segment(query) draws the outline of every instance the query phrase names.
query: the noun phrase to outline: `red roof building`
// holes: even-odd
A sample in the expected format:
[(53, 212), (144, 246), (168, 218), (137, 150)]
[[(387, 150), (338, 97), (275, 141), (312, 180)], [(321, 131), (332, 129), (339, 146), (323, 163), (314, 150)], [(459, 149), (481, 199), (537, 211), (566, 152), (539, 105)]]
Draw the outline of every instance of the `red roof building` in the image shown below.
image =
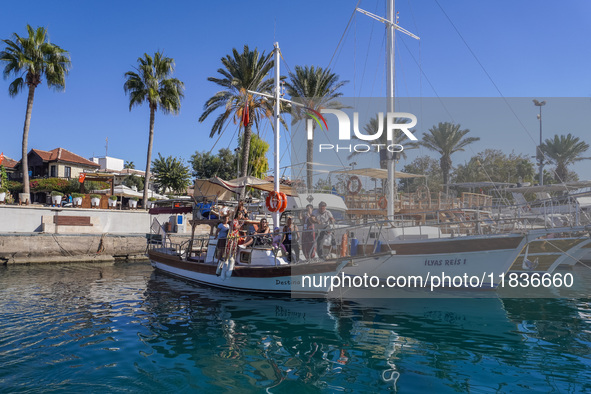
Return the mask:
[(37, 149), (32, 149), (28, 154), (28, 164), (31, 177), (41, 177), (76, 178), (82, 172), (94, 172), (100, 168), (100, 165), (89, 160), (83, 157), (73, 153), (63, 148), (57, 148), (50, 151), (45, 151)]

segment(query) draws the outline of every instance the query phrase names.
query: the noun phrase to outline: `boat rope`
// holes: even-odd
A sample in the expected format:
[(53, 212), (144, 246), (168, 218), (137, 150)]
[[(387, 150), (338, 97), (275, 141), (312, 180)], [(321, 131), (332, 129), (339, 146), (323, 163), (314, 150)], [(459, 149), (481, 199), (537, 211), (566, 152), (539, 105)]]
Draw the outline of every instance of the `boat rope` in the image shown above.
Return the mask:
[[(441, 5), (438, 0), (435, 0), (435, 2), (449, 22), (480, 67), (500, 96), (524, 131), (532, 142), (537, 146), (537, 143), (533, 136), (528, 129), (521, 120), (513, 108), (509, 103), (507, 99), (503, 94), (500, 89), (486, 69), (480, 60), (476, 55), (463, 36), (459, 30), (445, 11)], [(545, 160), (551, 161), (550, 159), (545, 153), (541, 152)], [(553, 169), (552, 171), (555, 175), (556, 172)], [(566, 192), (568, 190), (565, 185)]]
[(103, 233), (100, 239), (99, 244), (97, 249), (96, 254), (100, 254), (104, 252), (105, 248), (104, 243), (104, 239), (107, 234), (108, 233)]
[(52, 234), (52, 236), (54, 240), (62, 252), (62, 255), (67, 256), (73, 256), (73, 253), (72, 253), (64, 248), (59, 242), (55, 234)]
[(340, 46), (343, 41), (351, 23), (351, 22), (355, 16), (357, 11), (357, 9), (361, 1), (362, 0), (358, 0), (358, 1), (354, 8), (350, 18), (344, 30), (332, 56), (326, 68), (328, 69), (332, 63), (336, 56)]

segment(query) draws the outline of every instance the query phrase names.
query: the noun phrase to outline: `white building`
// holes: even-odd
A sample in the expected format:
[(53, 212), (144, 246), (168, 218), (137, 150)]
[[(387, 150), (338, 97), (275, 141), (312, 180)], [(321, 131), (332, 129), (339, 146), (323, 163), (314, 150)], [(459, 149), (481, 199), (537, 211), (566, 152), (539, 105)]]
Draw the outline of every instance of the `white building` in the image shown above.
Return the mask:
[(124, 160), (107, 156), (102, 157), (92, 157), (91, 160), (95, 163), (100, 165), (100, 170), (103, 171), (118, 172), (124, 169)]

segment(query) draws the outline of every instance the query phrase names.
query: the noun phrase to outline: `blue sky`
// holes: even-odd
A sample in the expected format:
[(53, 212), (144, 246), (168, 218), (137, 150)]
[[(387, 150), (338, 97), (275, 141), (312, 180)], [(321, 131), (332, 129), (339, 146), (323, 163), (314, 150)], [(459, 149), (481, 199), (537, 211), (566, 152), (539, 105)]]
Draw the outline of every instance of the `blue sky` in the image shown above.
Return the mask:
[[(49, 150), (60, 146), (86, 157), (105, 155), (105, 138), (109, 139), (108, 155), (134, 162), (140, 170), (145, 167), (149, 113), (147, 105), (128, 110), (129, 102), (123, 91), (124, 73), (134, 67), (139, 56), (161, 50), (176, 61), (176, 76), (187, 85), (180, 116), (157, 114), (153, 157), (173, 155), (188, 160), (195, 151), (216, 151), (222, 147), (236, 148), (236, 126), (231, 124), (218, 142), (208, 137), (215, 116), (202, 123), (197, 122), (205, 101), (219, 89), (206, 78), (215, 75), (222, 57), (245, 44), (269, 52), (277, 40), (287, 63), (282, 63), (282, 75), (297, 65), (328, 66), (357, 1), (305, 1), (264, 1), (174, 2), (166, 4), (154, 1), (100, 2), (60, 1), (58, 5), (44, 1), (12, 2), (5, 4), (0, 19), (0, 38), (8, 38), (15, 32), (25, 35), (25, 24), (48, 27), (51, 41), (70, 51), (73, 67), (68, 77), (66, 92), (56, 93), (41, 85), (36, 92), (28, 147)], [(396, 95), (414, 97), (501, 97), (546, 98), (544, 136), (570, 132), (591, 142), (589, 122), (563, 131), (560, 121), (562, 115), (551, 108), (555, 97), (591, 97), (591, 52), (589, 48), (591, 3), (585, 0), (549, 1), (438, 1), (487, 72), (488, 77), (466, 46), (435, 0), (398, 0), (396, 6), (400, 14), (400, 25), (422, 37), (420, 42), (397, 35)], [(381, 24), (361, 14), (356, 14), (330, 67), (349, 82), (342, 91), (346, 97), (383, 97), (385, 81), (383, 47), (384, 29)], [(519, 112), (525, 128), (509, 128), (494, 134), (473, 132), (482, 139), (469, 152), (453, 156), (454, 163), (461, 163), (474, 153), (489, 147), (533, 155), (534, 147), (529, 135), (538, 133), (537, 109), (532, 105), (530, 114)], [(10, 157), (19, 159), (27, 93), (12, 98), (8, 96), (8, 80), (0, 82), (0, 150)], [(359, 7), (381, 15), (385, 13), (385, 0), (361, 0)], [(591, 179), (591, 166), (583, 162), (574, 167), (583, 179)], [(265, 126), (259, 132), (271, 142), (270, 126)], [(282, 155), (282, 166), (289, 163), (290, 155)], [(426, 130), (431, 124), (419, 128)]]

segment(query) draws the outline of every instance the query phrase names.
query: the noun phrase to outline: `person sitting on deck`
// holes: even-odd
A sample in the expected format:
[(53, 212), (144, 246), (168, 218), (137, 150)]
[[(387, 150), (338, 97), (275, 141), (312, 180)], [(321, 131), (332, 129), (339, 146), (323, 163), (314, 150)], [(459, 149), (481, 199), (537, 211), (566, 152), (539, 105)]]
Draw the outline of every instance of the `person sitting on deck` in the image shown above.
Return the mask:
[(255, 245), (261, 245), (265, 244), (264, 235), (270, 233), (270, 229), (268, 225), (267, 219), (262, 218), (255, 233), (247, 239), (247, 240), (244, 244), (240, 245), (241, 248), (245, 248), (251, 245), (256, 241)]

